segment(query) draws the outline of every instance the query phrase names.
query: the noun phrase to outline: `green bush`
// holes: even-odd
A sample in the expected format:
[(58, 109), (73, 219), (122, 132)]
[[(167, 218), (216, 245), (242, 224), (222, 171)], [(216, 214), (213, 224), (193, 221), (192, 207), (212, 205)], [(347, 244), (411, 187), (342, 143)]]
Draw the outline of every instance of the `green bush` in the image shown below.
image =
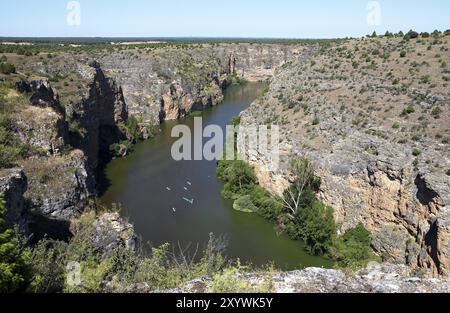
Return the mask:
[(450, 175), (450, 169), (448, 169), (446, 173), (449, 177)]
[(351, 268), (355, 269), (367, 266), (368, 262), (377, 260), (370, 247), (371, 243), (371, 238), (370, 233), (361, 223), (357, 227), (347, 230), (343, 237), (335, 239), (333, 244), (334, 246), (331, 252), (332, 256), (337, 262), (336, 266), (340, 268)]
[(421, 151), (419, 149), (415, 148), (416, 149), (413, 149), (412, 155), (418, 157), (416, 156), (420, 156), (421, 155)]
[(252, 199), (250, 195), (245, 195), (240, 197), (234, 201), (233, 207), (235, 210), (247, 213), (252, 213), (257, 211), (257, 209), (255, 205), (253, 203)]
[(439, 118), (441, 113), (442, 113), (442, 110), (440, 106), (434, 106), (432, 109), (431, 115), (435, 117), (435, 118)]
[[(332, 246), (334, 237), (336, 233), (336, 225), (334, 221), (333, 212), (332, 208), (328, 207), (316, 200), (309, 206), (301, 207), (297, 212), (294, 219), (292, 219), (287, 223), (286, 230), (287, 234), (293, 239), (302, 240), (306, 245), (308, 251), (314, 255), (322, 255), (327, 254)], [(314, 196), (311, 193), (311, 198)]]
[(109, 149), (113, 157), (122, 157), (127, 155), (133, 151), (133, 143), (127, 140), (125, 140), (118, 143), (114, 143), (109, 146)]
[(6, 62), (1, 62), (0, 65), (0, 73), (10, 75), (8, 74), (12, 74), (16, 72), (16, 68), (15, 67), (12, 63)]
[(272, 277), (269, 272), (263, 279), (262, 283), (258, 284), (257, 286), (253, 286), (245, 277), (245, 272), (249, 272), (249, 268), (241, 265), (239, 260), (236, 265), (225, 268), (223, 271), (215, 273), (212, 278), (212, 281), (208, 285), (208, 291), (212, 293), (266, 293), (270, 292), (273, 288), (273, 284)]
[(406, 56), (406, 51), (401, 51), (400, 53), (400, 57), (403, 58), (407, 57)]
[(217, 168), (217, 175), (220, 180), (224, 183), (224, 189), (222, 193), (224, 198), (231, 199), (235, 200), (241, 196), (245, 195), (249, 195), (253, 190), (257, 182), (253, 169), (244, 162), (245, 161), (236, 160), (234, 161), (219, 161)]
[(234, 73), (231, 78), (231, 85), (244, 85), (248, 82), (245, 79), (241, 78), (236, 74)]
[(192, 112), (191, 112), (190, 116), (193, 117), (201, 117), (203, 115), (203, 111), (194, 111)]
[(22, 288), (26, 280), (26, 275), (27, 271), (25, 259), (21, 253), (19, 241), (15, 231), (12, 229), (8, 229), (5, 224), (5, 220), (7, 209), (2, 195), (0, 195), (0, 293), (8, 293), (17, 291)]
[(141, 136), (141, 131), (139, 126), (139, 122), (137, 118), (135, 116), (131, 115), (126, 122), (127, 136), (130, 140), (135, 142), (138, 141)]
[(405, 33), (404, 39), (408, 40), (411, 39), (415, 39), (419, 37), (419, 33), (415, 31), (411, 30), (406, 34)]
[(235, 127), (239, 126), (240, 125), (241, 119), (239, 116), (235, 116), (237, 117), (233, 117), (231, 121), (231, 125)]
[(30, 276), (28, 282), (27, 291), (34, 293), (45, 293), (62, 291), (65, 283), (65, 252), (68, 247), (66, 243), (62, 242), (43, 239), (34, 246), (27, 249), (27, 264), (30, 272)]
[(408, 107), (403, 110), (401, 116), (407, 116), (407, 115), (415, 113), (415, 109), (413, 105), (408, 105)]
[(5, 115), (1, 115), (0, 118), (0, 168), (8, 168), (14, 166), (19, 159), (22, 155), (24, 148), (21, 142), (14, 135), (11, 130), (13, 123), (11, 119)]
[(312, 125), (315, 126), (320, 124), (320, 120), (318, 116), (315, 116), (312, 122)]

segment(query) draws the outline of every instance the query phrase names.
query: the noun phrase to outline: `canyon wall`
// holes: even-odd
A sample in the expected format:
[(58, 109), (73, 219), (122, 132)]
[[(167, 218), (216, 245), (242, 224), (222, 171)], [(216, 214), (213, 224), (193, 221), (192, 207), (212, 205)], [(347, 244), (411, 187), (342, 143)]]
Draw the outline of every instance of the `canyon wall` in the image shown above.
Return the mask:
[(233, 78), (238, 78), (253, 81), (264, 80), (272, 76), (276, 68), (282, 65), (294, 55), (299, 54), (303, 47), (263, 44), (219, 44), (195, 46), (185, 50), (177, 48), (149, 50), (136, 54), (120, 52), (100, 57), (99, 60), (108, 75), (112, 77), (122, 86), (126, 103), (131, 114), (142, 117), (144, 123), (155, 124), (161, 121), (180, 118), (188, 115), (193, 111), (209, 107), (221, 102), (223, 95), (221, 91), (231, 83)]
[(312, 162), (322, 182), (319, 195), (322, 200), (333, 208), (342, 233), (362, 222), (372, 233), (372, 246), (384, 260), (407, 264), (412, 267), (427, 269), (436, 274), (450, 275), (450, 230), (449, 225), (450, 195), (450, 178), (447, 171), (450, 167), (450, 147), (448, 143), (450, 116), (450, 93), (435, 74), (440, 71), (440, 62), (429, 62), (429, 67), (424, 67), (420, 71), (434, 73), (431, 83), (423, 84), (423, 73), (409, 74), (409, 87), (398, 86), (383, 75), (393, 71), (409, 71), (405, 67), (398, 69), (398, 60), (393, 56), (384, 61), (375, 59), (370, 67), (360, 68), (354, 65), (360, 54), (367, 53), (373, 49), (394, 55), (401, 43), (419, 51), (413, 65), (442, 50), (439, 45), (428, 50), (411, 42), (385, 41), (352, 41), (327, 49), (313, 49), (278, 71), (271, 81), (270, 89), (267, 94), (253, 103), (241, 118), (243, 125), (258, 124), (275, 124), (281, 127), (281, 163), (279, 171), (269, 171), (269, 158), (256, 151), (246, 151), (249, 161), (255, 167), (260, 183), (273, 193), (281, 195), (292, 179), (288, 170), (289, 159), (295, 155), (305, 157)]

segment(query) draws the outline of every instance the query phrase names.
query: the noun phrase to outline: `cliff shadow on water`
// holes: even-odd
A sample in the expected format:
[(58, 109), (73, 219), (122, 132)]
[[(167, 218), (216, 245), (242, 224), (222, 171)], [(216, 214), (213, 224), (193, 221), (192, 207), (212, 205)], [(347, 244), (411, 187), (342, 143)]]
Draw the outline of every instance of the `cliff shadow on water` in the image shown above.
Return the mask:
[[(121, 203), (122, 213), (134, 224), (136, 232), (145, 241), (156, 247), (167, 242), (184, 247), (202, 248), (206, 245), (210, 233), (226, 238), (228, 245), (226, 252), (227, 256), (240, 259), (258, 266), (273, 262), (278, 268), (291, 269), (312, 266), (330, 267), (332, 263), (325, 259), (309, 255), (300, 242), (291, 240), (285, 236), (277, 234), (271, 223), (256, 215), (236, 211), (232, 207), (232, 202), (221, 198), (223, 186), (216, 176), (216, 161), (174, 161), (171, 156), (171, 146), (178, 139), (171, 137), (172, 127), (181, 124), (188, 126), (193, 134), (194, 124), (194, 117), (189, 117), (176, 121), (167, 121), (162, 124), (160, 134), (150, 140), (136, 145), (133, 153), (128, 157), (114, 160), (108, 164), (100, 178), (101, 202), (109, 207), (114, 203)], [(262, 92), (267, 85), (262, 83), (249, 83), (243, 85), (231, 86), (226, 90), (223, 103), (202, 112), (203, 120), (203, 127), (213, 124), (225, 129), (233, 117), (237, 116), (251, 104)]]

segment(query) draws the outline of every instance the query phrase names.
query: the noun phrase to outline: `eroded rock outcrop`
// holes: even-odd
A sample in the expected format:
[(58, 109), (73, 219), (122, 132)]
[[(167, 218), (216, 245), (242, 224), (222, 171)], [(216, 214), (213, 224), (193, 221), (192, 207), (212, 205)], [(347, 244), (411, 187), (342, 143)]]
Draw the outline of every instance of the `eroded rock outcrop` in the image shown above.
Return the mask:
[(122, 219), (118, 213), (99, 213), (98, 216), (95, 212), (91, 211), (86, 213), (78, 219), (74, 219), (71, 224), (70, 229), (76, 238), (82, 238), (89, 241), (89, 245), (94, 249), (94, 252), (105, 258), (110, 256), (120, 246), (124, 246), (134, 250), (137, 245), (137, 237), (134, 232), (134, 226)]
[(95, 183), (93, 176), (89, 171), (86, 159), (83, 152), (79, 150), (73, 150), (68, 155), (45, 158), (29, 159), (22, 163), (25, 172), (28, 176), (29, 186), (28, 190), (25, 195), (30, 201), (31, 211), (33, 214), (45, 217), (49, 219), (56, 220), (68, 221), (82, 213), (91, 200), (96, 196)]
[(65, 110), (60, 103), (58, 94), (50, 85), (47, 80), (35, 80), (31, 81), (22, 81), (16, 84), (16, 89), (29, 98), (31, 106), (22, 109), (20, 113), (15, 116), (16, 123), (15, 130), (22, 142), (32, 147), (38, 152), (48, 156), (55, 155), (62, 153), (68, 140), (68, 133)]
[(23, 195), (27, 189), (27, 180), (22, 170), (20, 169), (10, 169), (6, 170), (0, 170), (0, 193), (3, 197), (7, 208), (7, 213), (5, 218), (6, 226), (11, 227), (17, 224), (22, 231), (27, 232), (28, 226), (27, 209)]

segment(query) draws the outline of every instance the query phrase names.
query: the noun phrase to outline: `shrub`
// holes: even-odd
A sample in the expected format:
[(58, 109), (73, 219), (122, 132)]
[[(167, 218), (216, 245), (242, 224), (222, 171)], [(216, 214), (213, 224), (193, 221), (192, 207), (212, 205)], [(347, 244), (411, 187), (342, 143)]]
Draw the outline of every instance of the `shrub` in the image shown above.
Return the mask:
[(0, 117), (0, 168), (8, 168), (14, 166), (18, 160), (21, 156), (24, 150), (22, 143), (15, 137), (11, 130), (12, 124), (12, 120), (8, 117), (2, 114)]
[(250, 195), (247, 195), (239, 197), (235, 202), (234, 201), (233, 207), (235, 210), (248, 213), (252, 213), (257, 211), (257, 209), (255, 205), (253, 203), (252, 199)]
[(22, 288), (26, 278), (26, 273), (27, 273), (25, 260), (20, 251), (20, 245), (14, 230), (6, 228), (5, 220), (7, 209), (2, 195), (0, 195), (0, 293), (9, 293), (17, 291)]
[(136, 142), (141, 136), (141, 131), (139, 126), (139, 122), (138, 120), (135, 116), (131, 115), (128, 119), (126, 123), (127, 135), (127, 139), (128, 137), (131, 141)]
[(448, 169), (446, 173), (446, 175), (450, 176), (450, 169)]
[(255, 186), (251, 194), (252, 202), (257, 209), (257, 213), (267, 219), (276, 222), (279, 217), (284, 215), (285, 212), (282, 204), (271, 196), (265, 189), (259, 186)]
[(222, 192), (223, 198), (231, 199), (235, 200), (241, 196), (245, 195), (249, 195), (252, 191), (257, 181), (256, 177), (252, 168), (243, 161), (238, 160), (234, 161), (218, 161), (217, 174), (218, 178), (224, 183), (224, 189)]
[(318, 116), (315, 116), (312, 122), (312, 125), (315, 126), (320, 124), (320, 120)]
[(109, 150), (113, 157), (123, 157), (127, 155), (133, 151), (133, 143), (127, 140), (125, 140), (118, 143), (114, 143), (109, 146)]
[(231, 121), (231, 125), (233, 125), (235, 127), (239, 126), (240, 122), (241, 122), (241, 118), (237, 116), (235, 117), (233, 117)]
[(419, 141), (421, 139), (420, 135), (415, 134), (410, 138), (414, 141)]
[(401, 51), (400, 53), (400, 57), (403, 58), (407, 57), (406, 56), (406, 51)]
[(248, 82), (246, 80), (240, 77), (235, 73), (233, 73), (231, 80), (231, 85), (244, 85)]
[(12, 74), (16, 72), (16, 69), (14, 65), (8, 62), (1, 62), (0, 65), (0, 73), (10, 75), (8, 74)]
[(415, 113), (415, 109), (413, 105), (408, 105), (408, 107), (404, 109), (401, 115), (404, 116)]
[(415, 39), (419, 37), (419, 33), (415, 32), (417, 31), (410, 30), (406, 35), (405, 33), (404, 39), (408, 40), (411, 39)]
[(191, 112), (190, 116), (193, 117), (201, 117), (203, 115), (203, 111), (194, 111), (192, 112)]
[(431, 115), (435, 117), (435, 118), (439, 118), (441, 113), (442, 113), (442, 110), (440, 106), (434, 106), (432, 110)]
[(31, 274), (29, 278), (27, 289), (28, 292), (41, 293), (57, 292), (62, 290), (64, 288), (65, 278), (65, 252), (67, 248), (67, 243), (45, 239), (38, 242), (35, 246), (28, 248), (27, 253), (27, 263)]
[(425, 75), (420, 78), (420, 82), (423, 84), (427, 84), (430, 83), (431, 79), (430, 75)]
[(421, 151), (419, 149), (415, 148), (416, 149), (413, 149), (412, 155), (418, 157), (416, 156), (420, 156), (421, 155)]
[(287, 226), (287, 233), (292, 237), (304, 241), (309, 252), (314, 255), (323, 255), (327, 253), (332, 246), (332, 241), (336, 233), (336, 225), (334, 221), (333, 212), (332, 208), (328, 207), (316, 200), (314, 200), (313, 205), (302, 207), (297, 211), (294, 221)]
[(341, 238), (337, 238), (334, 242), (334, 246), (332, 250), (333, 257), (337, 262), (336, 266), (342, 268), (350, 268), (355, 269), (367, 266), (367, 263), (373, 260), (376, 260), (376, 257), (370, 249), (371, 239), (370, 232), (361, 223), (357, 227), (347, 230), (345, 234)]

